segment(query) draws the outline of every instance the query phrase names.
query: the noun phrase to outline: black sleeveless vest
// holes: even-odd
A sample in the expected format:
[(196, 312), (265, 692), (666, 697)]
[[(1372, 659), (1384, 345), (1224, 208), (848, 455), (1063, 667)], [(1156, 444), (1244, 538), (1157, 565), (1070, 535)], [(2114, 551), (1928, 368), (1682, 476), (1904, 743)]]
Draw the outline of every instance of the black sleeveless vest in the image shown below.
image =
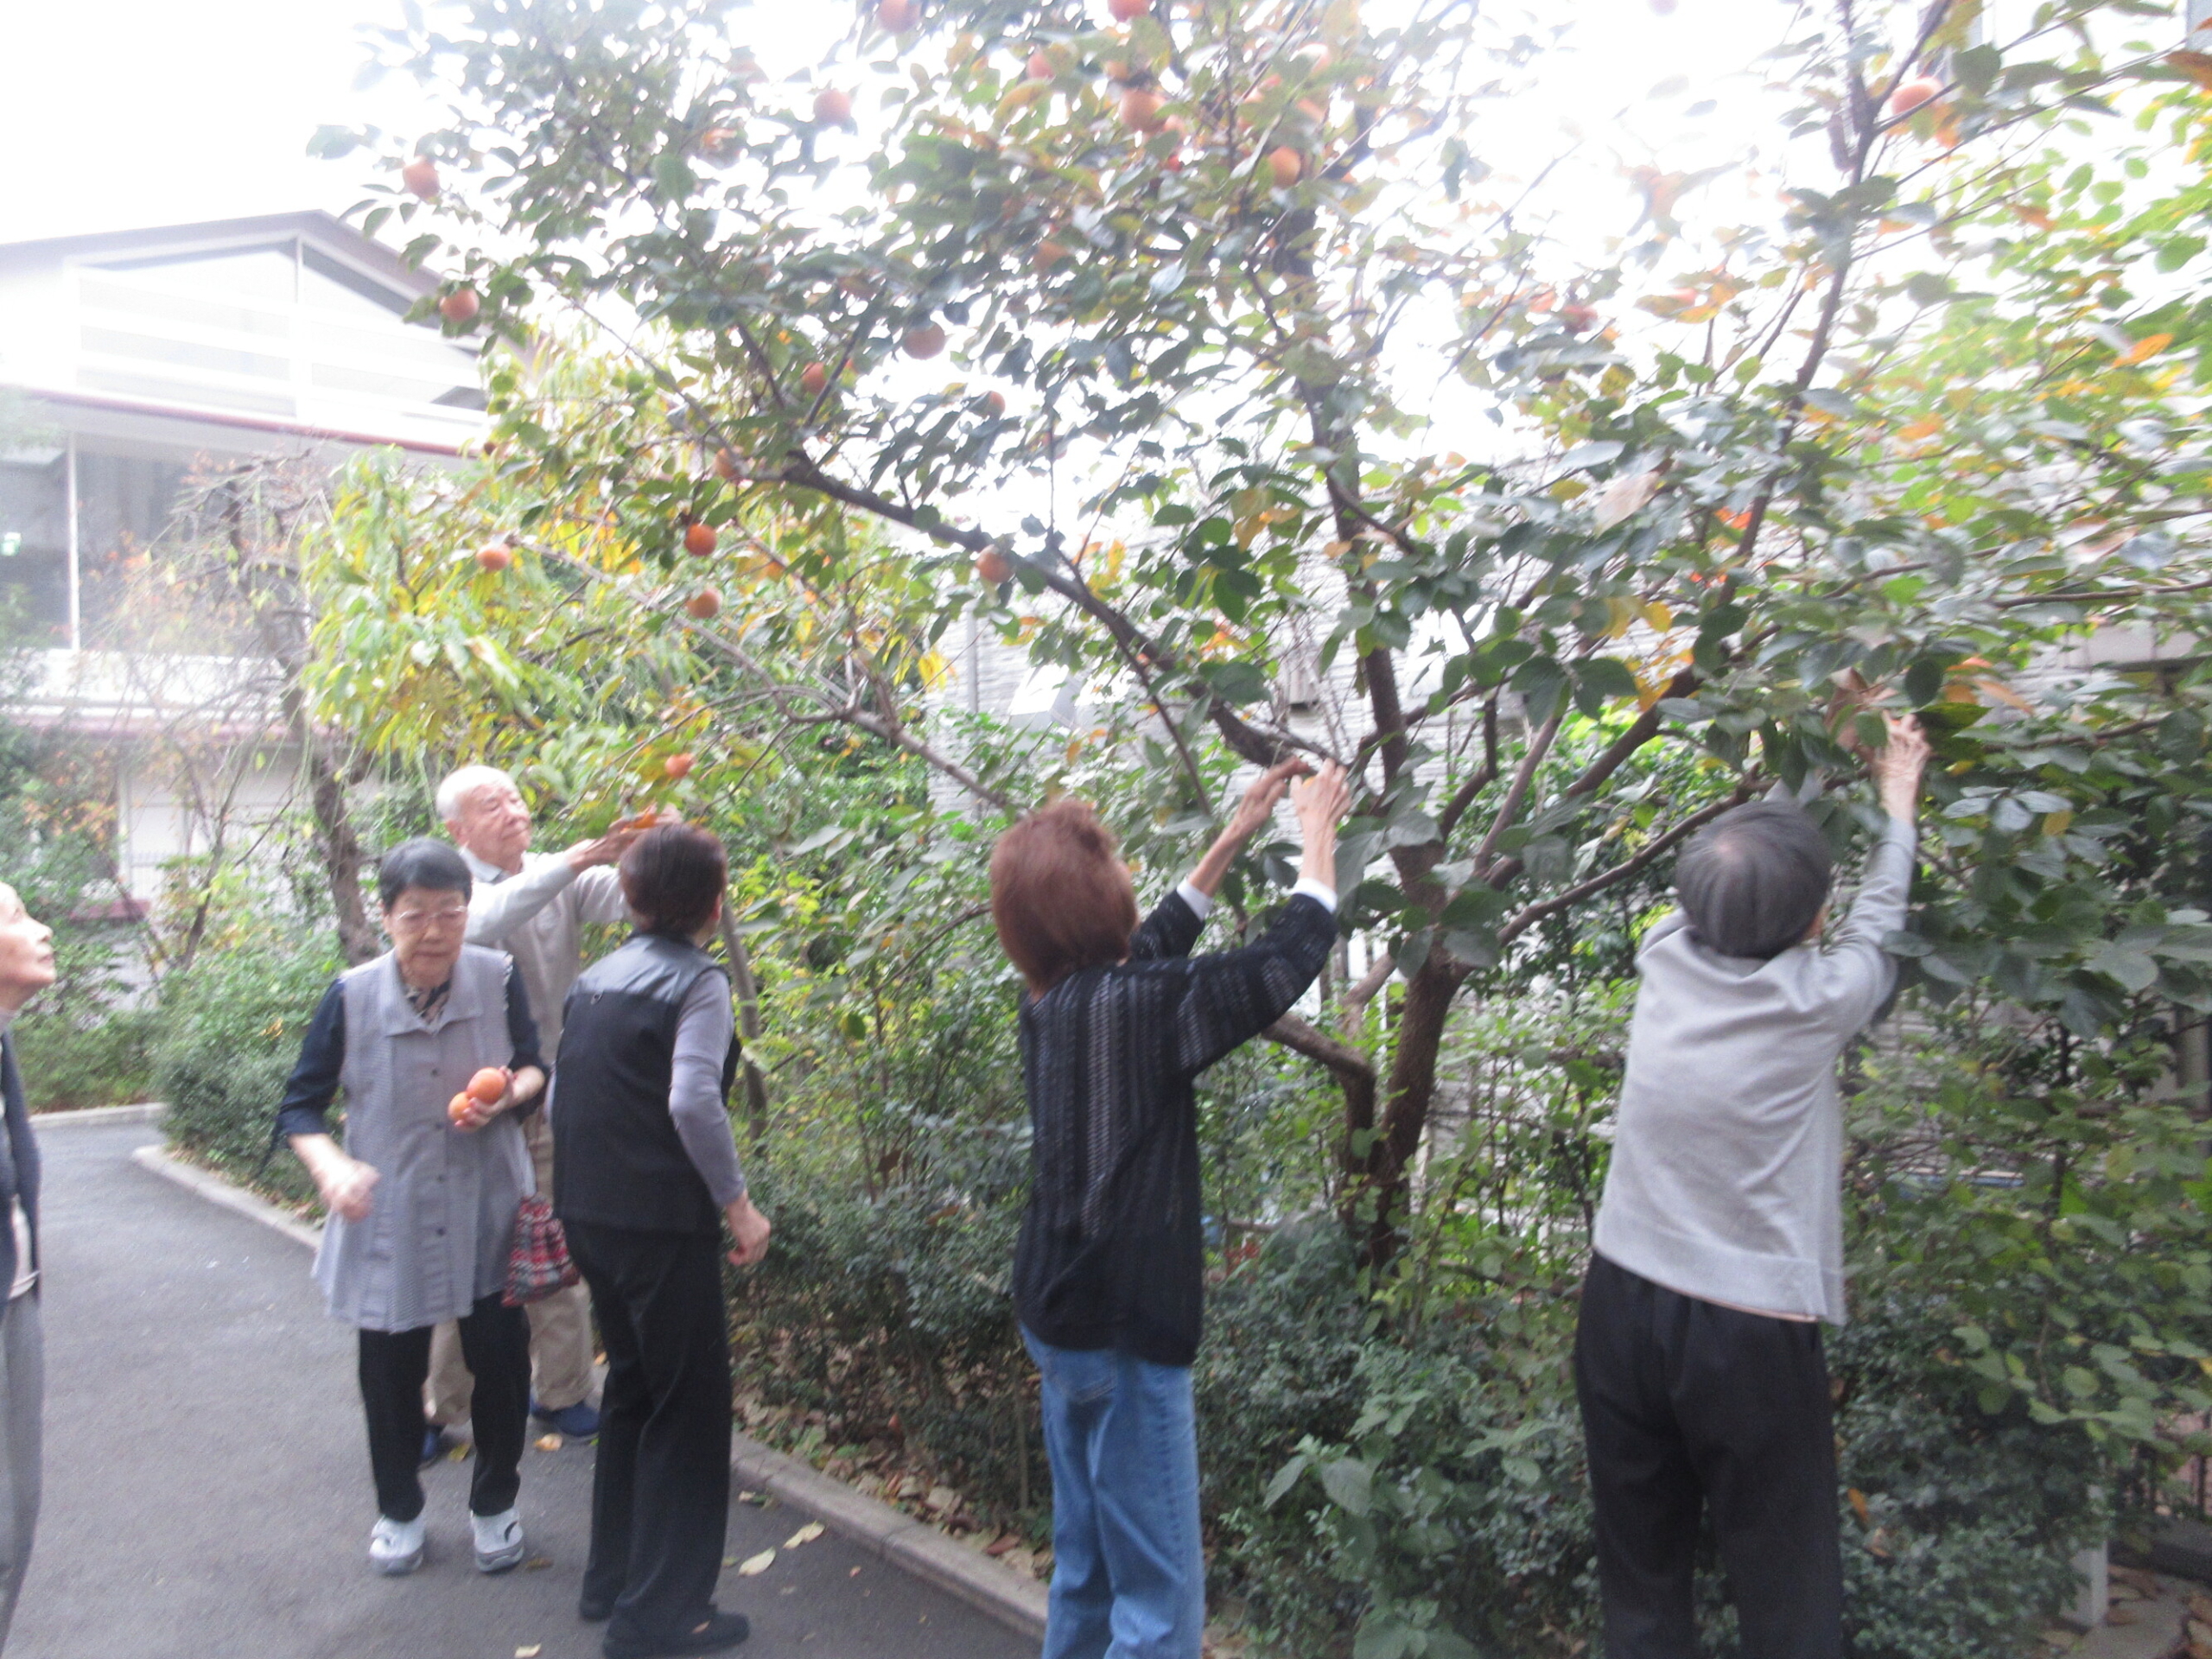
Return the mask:
[[(682, 1144), (669, 1109), (673, 1045), (682, 1003), (699, 977), (717, 966), (705, 951), (690, 943), (640, 933), (580, 976), (566, 999), (553, 1098), (554, 1207), (561, 1219), (645, 1231), (716, 1235), (721, 1214)], [(739, 1048), (734, 1039), (723, 1065), (721, 1088), (725, 1103), (738, 1065)]]

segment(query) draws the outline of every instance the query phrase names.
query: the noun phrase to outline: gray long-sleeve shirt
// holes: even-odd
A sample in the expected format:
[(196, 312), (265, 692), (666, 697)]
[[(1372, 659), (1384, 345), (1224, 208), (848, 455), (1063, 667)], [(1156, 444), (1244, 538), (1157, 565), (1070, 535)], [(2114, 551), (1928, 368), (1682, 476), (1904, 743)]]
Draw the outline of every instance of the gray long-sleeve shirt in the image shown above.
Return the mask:
[(1703, 945), (1679, 912), (1655, 926), (1637, 954), (1639, 981), (1611, 1162), (1593, 1234), (1595, 1251), (1621, 1267), (1687, 1296), (1753, 1310), (1846, 1322), (1840, 1195), (1844, 1127), (1835, 1066), (1844, 1046), (1878, 1011), (1895, 982), (1895, 966), (1879, 943), (1904, 920), (1916, 840), (1913, 826), (1891, 821), (1869, 861), (1856, 902), (1826, 945), (1803, 944), (1766, 961), (1724, 956)]
[(525, 854), (522, 871), (511, 875), (463, 849), (463, 855), (474, 878), (466, 936), (468, 943), (504, 950), (515, 960), (539, 1027), (542, 1050), (549, 1059), (557, 1054), (565, 998), (582, 967), (581, 931), (587, 923), (618, 924), (631, 918), (614, 868), (601, 865), (577, 874), (562, 855)]
[[(669, 1109), (678, 1138), (718, 1208), (745, 1196), (747, 1189), (721, 1090), (722, 1069), (735, 1030), (729, 982), (720, 970), (701, 973), (681, 1004), (671, 1053)], [(555, 1068), (548, 1094), (548, 1116), (557, 1115), (560, 1071)]]

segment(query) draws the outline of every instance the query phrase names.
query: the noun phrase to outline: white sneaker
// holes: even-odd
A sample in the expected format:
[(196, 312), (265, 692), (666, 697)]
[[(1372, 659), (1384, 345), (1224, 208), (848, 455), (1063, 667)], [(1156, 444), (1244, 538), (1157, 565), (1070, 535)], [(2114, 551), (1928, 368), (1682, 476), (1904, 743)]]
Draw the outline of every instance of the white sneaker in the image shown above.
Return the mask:
[(384, 1575), (398, 1576), (413, 1573), (423, 1562), (426, 1525), (421, 1516), (404, 1522), (380, 1515), (372, 1529), (368, 1552), (373, 1570)]
[(525, 1542), (518, 1510), (512, 1509), (494, 1516), (471, 1515), (476, 1567), (481, 1573), (491, 1573), (505, 1572), (517, 1566), (524, 1558)]

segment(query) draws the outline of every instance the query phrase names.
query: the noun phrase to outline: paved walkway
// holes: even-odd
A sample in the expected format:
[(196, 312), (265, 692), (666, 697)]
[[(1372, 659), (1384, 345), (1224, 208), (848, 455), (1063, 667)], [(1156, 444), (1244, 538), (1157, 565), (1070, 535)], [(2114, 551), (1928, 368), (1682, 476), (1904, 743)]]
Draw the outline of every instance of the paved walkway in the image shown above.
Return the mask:
[[(86, 1125), (46, 1128), (44, 1253), (48, 1376), (46, 1502), (35, 1552), (9, 1652), (10, 1659), (581, 1659), (599, 1654), (598, 1630), (578, 1622), (574, 1607), (586, 1544), (590, 1447), (525, 1452), (521, 1507), (537, 1565), (496, 1579), (477, 1574), (468, 1557), (465, 1465), (442, 1465), (428, 1475), (430, 1559), (413, 1578), (385, 1580), (369, 1573), (364, 1552), (373, 1511), (350, 1331), (324, 1318), (300, 1245), (130, 1164), (130, 1151), (159, 1138), (151, 1125)], [(776, 1564), (753, 1580), (726, 1573), (720, 1602), (751, 1618), (755, 1633), (738, 1653), (766, 1659), (1032, 1659), (1036, 1643), (828, 1534), (794, 1550), (779, 1548), (808, 1518), (792, 1509), (734, 1503), (728, 1555), (736, 1560), (779, 1546)]]

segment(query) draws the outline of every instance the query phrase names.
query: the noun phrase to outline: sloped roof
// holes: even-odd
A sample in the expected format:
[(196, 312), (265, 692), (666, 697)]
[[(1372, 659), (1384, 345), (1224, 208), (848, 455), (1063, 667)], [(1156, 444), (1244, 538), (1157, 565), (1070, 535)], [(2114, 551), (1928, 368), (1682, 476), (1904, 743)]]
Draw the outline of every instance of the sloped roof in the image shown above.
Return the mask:
[(404, 265), (397, 252), (326, 211), (312, 210), (0, 243), (0, 264), (158, 253), (296, 236), (385, 281), (394, 293), (411, 302), (438, 287), (436, 275)]

